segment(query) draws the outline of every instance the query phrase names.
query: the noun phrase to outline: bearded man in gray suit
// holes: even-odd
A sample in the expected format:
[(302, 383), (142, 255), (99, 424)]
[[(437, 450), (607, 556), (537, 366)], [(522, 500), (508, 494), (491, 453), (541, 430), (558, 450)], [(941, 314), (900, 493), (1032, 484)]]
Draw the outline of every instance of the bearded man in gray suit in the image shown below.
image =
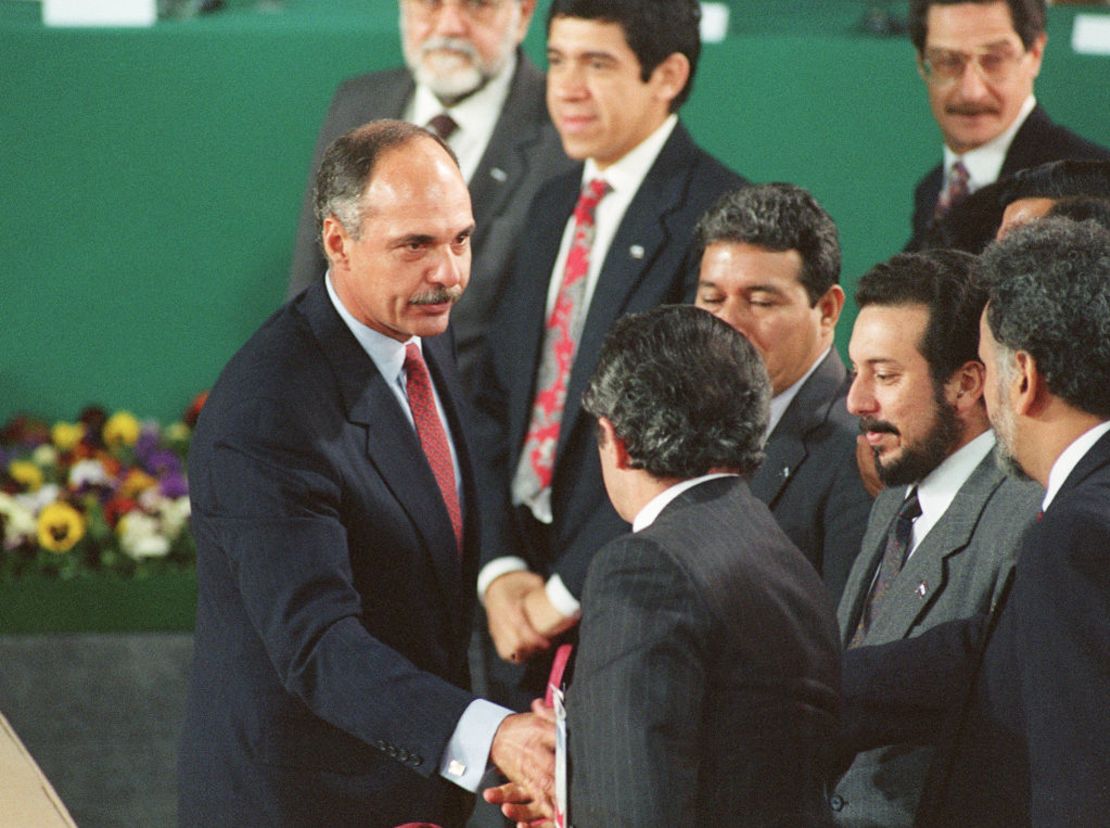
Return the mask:
[(288, 292), (290, 298), (322, 278), (326, 267), (313, 214), (312, 184), (325, 149), (340, 135), (368, 121), (385, 118), (408, 120), (436, 131), (454, 151), (470, 190), (476, 227), (471, 243), (473, 257), (471, 286), (452, 312), (452, 325), (464, 387), (468, 392), (485, 332), (509, 268), (516, 239), (522, 229), (527, 208), (542, 182), (571, 168), (545, 107), (545, 78), (520, 48), (536, 6), (533, 0), (400, 0), (400, 29), (406, 67), (351, 77), (338, 87), (319, 135), (297, 233)]
[[(845, 647), (880, 644), (914, 636), (940, 623), (989, 611), (998, 599), (1026, 528), (1034, 521), (1043, 492), (1039, 485), (1007, 478), (998, 462), (984, 400), (984, 366), (978, 356), (979, 318), (987, 299), (971, 278), (972, 256), (950, 250), (898, 255), (862, 276), (856, 297), (860, 309), (848, 349), (857, 374), (848, 395), (848, 410), (860, 417), (860, 427), (873, 451), (878, 475), (887, 487), (875, 501), (861, 548), (839, 605), (838, 617)], [(898, 745), (858, 754), (829, 801), (839, 824), (855, 826), (911, 826), (932, 752), (929, 747)]]
[(824, 758), (839, 714), (839, 660), (835, 621), (821, 579), (743, 479), (761, 461), (771, 388), (756, 348), (724, 322), (691, 306), (665, 306), (621, 319), (609, 334), (583, 405), (598, 421), (598, 444), (605, 486), (617, 512), (632, 524), (632, 531), (603, 546), (591, 563), (583, 594), (580, 642), (566, 701), (570, 764), (569, 819), (578, 828), (601, 826), (820, 825), (827, 819)]

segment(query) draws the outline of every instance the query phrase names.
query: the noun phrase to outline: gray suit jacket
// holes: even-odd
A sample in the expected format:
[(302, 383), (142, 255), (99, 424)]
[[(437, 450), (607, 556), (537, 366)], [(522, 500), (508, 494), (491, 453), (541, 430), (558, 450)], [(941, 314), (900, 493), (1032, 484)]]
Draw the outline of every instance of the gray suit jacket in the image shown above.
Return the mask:
[(614, 539), (594, 556), (585, 587), (580, 642), (567, 699), (570, 762), (570, 821), (577, 828), (821, 825), (827, 821), (824, 759), (839, 712), (839, 657), (835, 619), (817, 575), (740, 478), (725, 478), (704, 482), (677, 496), (648, 529)]
[[(473, 257), (470, 284), (451, 317), (459, 367), (467, 392), (472, 388), (472, 375), (483, 341), (485, 330), (502, 291), (530, 202), (546, 179), (569, 170), (573, 164), (565, 155), (545, 106), (545, 76), (518, 49), (517, 66), (506, 101), (481, 161), (469, 184), (476, 226), (472, 242)], [(357, 76), (344, 81), (337, 90), (319, 134), (298, 227), (287, 297), (291, 297), (322, 277), (327, 265), (319, 245), (319, 229), (314, 216), (313, 185), (323, 154), (332, 141), (353, 128), (373, 119), (401, 117), (416, 87), (408, 69), (397, 69)]]
[[(962, 486), (947, 511), (922, 540), (892, 586), (865, 639), (864, 645), (882, 644), (914, 636), (942, 622), (989, 611), (997, 601), (1025, 531), (1036, 517), (1044, 490), (1036, 483), (1011, 480), (1000, 470), (992, 450)], [(911, 826), (933, 749), (905, 744), (860, 753), (837, 786), (831, 802), (838, 824), (854, 826)], [(839, 605), (838, 618), (845, 647), (853, 635), (881, 558), (888, 530), (904, 498), (905, 486), (881, 491), (874, 504), (863, 543)]]
[(840, 597), (867, 526), (872, 500), (862, 485), (855, 457), (858, 420), (847, 411), (845, 400), (850, 382), (839, 354), (833, 349), (805, 382), (771, 434), (766, 447), (766, 459), (750, 480), (752, 493), (769, 506), (780, 526), (821, 574), (834, 606)]

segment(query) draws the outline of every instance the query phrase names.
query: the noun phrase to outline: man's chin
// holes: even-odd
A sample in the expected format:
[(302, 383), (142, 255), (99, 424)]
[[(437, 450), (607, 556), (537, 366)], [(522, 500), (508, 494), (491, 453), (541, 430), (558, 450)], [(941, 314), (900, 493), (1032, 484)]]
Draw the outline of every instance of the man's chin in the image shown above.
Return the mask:
[(428, 88), (438, 97), (445, 100), (455, 100), (466, 96), (476, 91), (484, 84), (485, 80), (480, 70), (462, 56), (438, 58), (429, 56), (424, 58), (416, 73), (417, 81)]

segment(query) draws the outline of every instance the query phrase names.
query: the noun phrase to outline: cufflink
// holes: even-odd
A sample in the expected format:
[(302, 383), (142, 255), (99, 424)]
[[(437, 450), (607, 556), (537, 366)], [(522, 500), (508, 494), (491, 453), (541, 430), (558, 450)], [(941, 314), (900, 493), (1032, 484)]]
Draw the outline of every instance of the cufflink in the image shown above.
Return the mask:
[(498, 182), (503, 183), (507, 180), (508, 176), (507, 172), (497, 166), (490, 169), (490, 176)]
[(448, 774), (457, 778), (461, 778), (466, 772), (466, 765), (458, 760), (451, 760), (448, 765), (447, 770)]
[(629, 247), (629, 253), (632, 258), (638, 260), (643, 259), (645, 252), (644, 248), (641, 245), (635, 244)]

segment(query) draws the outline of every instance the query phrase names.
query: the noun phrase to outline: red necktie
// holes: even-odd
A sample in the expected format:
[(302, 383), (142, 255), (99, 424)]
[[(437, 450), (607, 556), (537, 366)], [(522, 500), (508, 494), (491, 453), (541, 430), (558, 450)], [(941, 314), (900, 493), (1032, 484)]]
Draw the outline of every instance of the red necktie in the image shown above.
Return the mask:
[(444, 112), (435, 116), (428, 122), (427, 127), (438, 135), (445, 143), (458, 127), (457, 123), (448, 113)]
[(445, 429), (436, 407), (430, 376), (419, 347), (411, 342), (406, 345), (404, 368), (406, 375), (406, 391), (417, 433), (430, 467), (436, 480), (450, 519), (459, 551), (462, 551), (463, 535), (462, 518), (452, 459)]
[(611, 188), (602, 178), (591, 181), (581, 193), (574, 212), (575, 224), (561, 284), (554, 306), (546, 323), (543, 348), (530, 424), (513, 482), (514, 502), (530, 503), (542, 491), (550, 487), (553, 474), (554, 460), (567, 393), (567, 387), (577, 344), (586, 313), (584, 298), (590, 261), (590, 253), (595, 233), (594, 215), (597, 205)]
[(962, 161), (957, 161), (952, 167), (949, 174), (947, 187), (939, 196), (934, 213), (934, 221), (940, 221), (951, 208), (965, 199), (969, 193), (969, 173)]

